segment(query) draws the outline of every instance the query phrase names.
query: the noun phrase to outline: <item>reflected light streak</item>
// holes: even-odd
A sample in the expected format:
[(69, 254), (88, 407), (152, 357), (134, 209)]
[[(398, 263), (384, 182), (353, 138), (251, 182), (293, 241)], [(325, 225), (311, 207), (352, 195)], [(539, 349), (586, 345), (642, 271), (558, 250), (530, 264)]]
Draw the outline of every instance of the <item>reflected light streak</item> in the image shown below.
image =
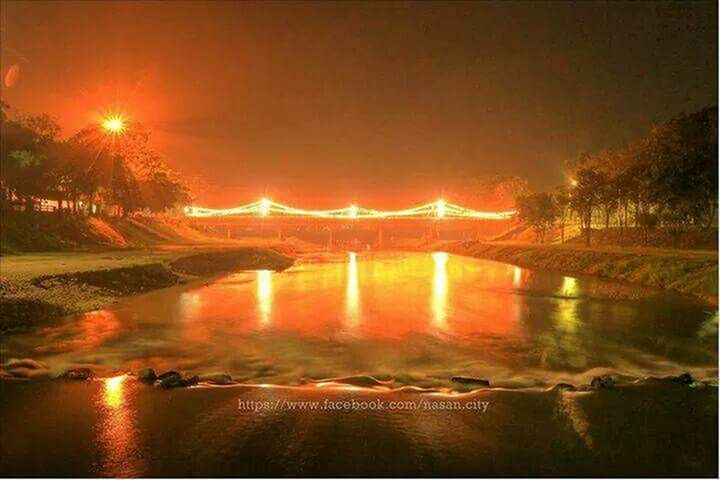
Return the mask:
[(143, 458), (138, 453), (137, 429), (135, 423), (135, 415), (128, 397), (127, 374), (101, 380), (103, 385), (98, 402), (101, 420), (97, 441), (100, 448), (100, 468), (104, 475), (115, 477), (131, 477), (140, 476), (145, 466)]
[(563, 282), (559, 294), (563, 297), (567, 297), (559, 300), (559, 302), (556, 320), (558, 329), (570, 333), (575, 333), (578, 325), (578, 309), (579, 305), (577, 297), (578, 292), (577, 279), (570, 277), (563, 277)]
[(103, 393), (105, 402), (108, 407), (115, 409), (119, 408), (122, 404), (124, 400), (124, 383), (127, 377), (125, 374), (115, 377), (104, 379), (104, 391)]
[(522, 280), (523, 270), (519, 267), (515, 266), (513, 272), (513, 286), (515, 289), (519, 289), (522, 285)]
[(564, 296), (571, 297), (575, 297), (577, 294), (577, 279), (570, 277), (563, 277), (563, 282), (560, 293)]
[(346, 292), (346, 320), (349, 328), (355, 327), (359, 321), (359, 289), (358, 278), (357, 255), (355, 252), (349, 252), (348, 257), (347, 283)]
[(448, 254), (445, 252), (433, 252), (432, 256), (434, 264), (433, 284), (432, 301), (431, 305), (433, 314), (433, 325), (437, 328), (443, 330), (447, 329), (447, 285), (448, 281), (447, 276), (447, 268)]
[(272, 305), (272, 279), (270, 270), (259, 270), (257, 273), (257, 288), (256, 292), (257, 302), (261, 325), (266, 326), (271, 323)]

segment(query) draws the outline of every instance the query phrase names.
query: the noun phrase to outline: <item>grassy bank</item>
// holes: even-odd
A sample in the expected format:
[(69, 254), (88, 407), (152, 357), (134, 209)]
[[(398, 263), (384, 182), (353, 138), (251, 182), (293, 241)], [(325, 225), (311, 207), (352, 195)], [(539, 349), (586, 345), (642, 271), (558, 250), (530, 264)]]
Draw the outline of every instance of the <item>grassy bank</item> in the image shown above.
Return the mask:
[(268, 248), (235, 246), (231, 244), (222, 250), (206, 247), (159, 249), (150, 253), (145, 251), (114, 251), (98, 253), (80, 252), (61, 252), (12, 256), (0, 258), (0, 268), (2, 275), (0, 282), (0, 331), (4, 332), (23, 329), (69, 314), (102, 308), (125, 296), (171, 286), (193, 277), (212, 275), (227, 271), (258, 269), (282, 270), (292, 265), (293, 259)]
[(585, 247), (574, 245), (547, 245), (508, 243), (467, 242), (448, 242), (436, 246), (452, 253), (499, 261), (533, 269), (551, 270), (572, 275), (591, 275), (636, 283), (652, 287), (676, 290), (685, 293), (696, 295), (716, 305), (718, 298), (718, 254), (713, 252), (611, 247)]
[(33, 252), (84, 250), (133, 249), (168, 244), (188, 245), (202, 243), (217, 243), (221, 240), (207, 236), (189, 226), (184, 219), (164, 216), (148, 217), (139, 216), (130, 218), (96, 217), (89, 217), (78, 215), (36, 212), (32, 214), (22, 212), (4, 211), (0, 217), (0, 248), (3, 255)]

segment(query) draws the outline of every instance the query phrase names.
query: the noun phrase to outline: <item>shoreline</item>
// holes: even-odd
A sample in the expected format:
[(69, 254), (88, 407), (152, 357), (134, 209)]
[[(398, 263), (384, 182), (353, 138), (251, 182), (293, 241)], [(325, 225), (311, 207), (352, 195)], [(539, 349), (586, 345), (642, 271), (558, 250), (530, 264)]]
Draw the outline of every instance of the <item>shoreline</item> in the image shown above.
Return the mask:
[(234, 243), (218, 246), (209, 246), (169, 247), (148, 252), (142, 250), (89, 252), (72, 252), (29, 254), (0, 258), (3, 274), (0, 283), (0, 307), (3, 313), (0, 322), (0, 334), (26, 330), (69, 315), (105, 308), (128, 296), (144, 293), (231, 271), (260, 269), (283, 270), (290, 267), (295, 261), (291, 248), (279, 249), (270, 246), (241, 246)]
[[(185, 289), (207, 281), (228, 271), (248, 269), (267, 269), (282, 270), (293, 264), (293, 260), (272, 250), (255, 247), (234, 248), (201, 252), (197, 250), (176, 252), (168, 256), (161, 262), (154, 258), (139, 266), (116, 267), (112, 269), (73, 273), (50, 274), (32, 278), (30, 285), (46, 294), (69, 289), (75, 291), (82, 290), (94, 301), (101, 301), (105, 294), (111, 302), (128, 299), (132, 295), (147, 293), (166, 287)], [(322, 378), (313, 374), (293, 379), (277, 379), (261, 380), (264, 386), (302, 387), (308, 384), (316, 383), (355, 388), (371, 385), (400, 390), (416, 388), (443, 393), (457, 393), (492, 388), (516, 390), (528, 388), (526, 384), (518, 385), (504, 377), (491, 375), (467, 382), (462, 379), (457, 382), (451, 376), (465, 374), (462, 370), (450, 370), (444, 379), (407, 381), (403, 371), (395, 375), (373, 370), (363, 370), (355, 372), (332, 372), (336, 375), (352, 375), (346, 378)], [(588, 390), (596, 377), (612, 377), (613, 384), (627, 384), (650, 378), (660, 378), (688, 373), (697, 381), (716, 385), (717, 372), (691, 368), (685, 365), (678, 365), (674, 369), (661, 372), (635, 372), (607, 369), (592, 369), (552, 378), (537, 377), (531, 384), (541, 390), (551, 389), (559, 385), (579, 390)], [(203, 371), (196, 368), (187, 368), (180, 364), (148, 362), (123, 369), (96, 369), (92, 362), (67, 365), (50, 364), (51, 370), (44, 366), (28, 373), (29, 377), (50, 379), (61, 375), (69, 369), (92, 367), (92, 375), (100, 378), (152, 368), (159, 374), (176, 369), (187, 379), (195, 377), (203, 384), (203, 378), (222, 371), (227, 384), (247, 383), (249, 377), (231, 369), (211, 369)], [(122, 284), (112, 289), (107, 288), (115, 279), (128, 277), (136, 283)], [(36, 361), (21, 356), (35, 356), (17, 352), (15, 362)], [(320, 256), (340, 254), (336, 252)]]
[(571, 245), (514, 243), (509, 242), (455, 241), (432, 244), (431, 249), (441, 249), (453, 254), (496, 261), (530, 269), (552, 271), (569, 275), (588, 275), (665, 290), (671, 290), (696, 297), (716, 308), (718, 307), (718, 252), (638, 249), (603, 247), (583, 247)]
[[(148, 250), (108, 250), (30, 253), (0, 257), (2, 272), (0, 287), (2, 314), (0, 333), (21, 331), (64, 316), (105, 308), (126, 297), (231, 271), (262, 269), (279, 270), (289, 267), (299, 254), (313, 252), (307, 243), (241, 241), (187, 245), (164, 245)], [(432, 244), (421, 250), (443, 250), (452, 254), (492, 260), (525, 268), (555, 271), (562, 274), (595, 276), (655, 288), (672, 290), (699, 298), (714, 308), (718, 307), (717, 252), (647, 249), (642, 250), (607, 247), (583, 247), (571, 245), (544, 245), (508, 242), (446, 241)], [(419, 251), (400, 248), (396, 251)]]

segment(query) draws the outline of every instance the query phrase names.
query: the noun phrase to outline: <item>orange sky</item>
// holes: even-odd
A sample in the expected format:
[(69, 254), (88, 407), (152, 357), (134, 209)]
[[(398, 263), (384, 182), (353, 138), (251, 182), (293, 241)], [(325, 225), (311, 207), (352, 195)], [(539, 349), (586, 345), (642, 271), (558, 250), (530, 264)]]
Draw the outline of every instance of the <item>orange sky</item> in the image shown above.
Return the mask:
[(687, 4), (633, 3), (422, 3), (48, 2), (4, 1), (2, 11), (2, 75), (15, 64), (21, 70), (12, 86), (2, 85), (2, 99), (26, 112), (47, 112), (57, 117), (68, 134), (108, 112), (119, 110), (153, 130), (153, 142), (172, 166), (190, 176), (203, 176), (206, 186), (198, 202), (214, 207), (249, 202), (265, 192), (280, 201), (311, 207), (346, 205), (349, 201), (386, 208), (422, 203), (443, 194), (451, 198), (467, 196), (466, 181), (482, 174), (524, 175), (537, 187), (546, 188), (562, 181), (562, 163), (584, 149), (591, 151), (616, 145), (645, 133), (653, 125), (678, 113), (717, 103), (717, 12), (713, 1)]

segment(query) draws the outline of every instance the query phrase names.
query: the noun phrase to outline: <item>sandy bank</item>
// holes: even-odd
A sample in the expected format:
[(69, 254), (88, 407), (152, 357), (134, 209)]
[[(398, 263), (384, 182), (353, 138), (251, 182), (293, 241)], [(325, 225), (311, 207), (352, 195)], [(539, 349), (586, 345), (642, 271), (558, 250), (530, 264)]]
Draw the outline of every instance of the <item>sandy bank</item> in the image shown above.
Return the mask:
[(590, 275), (636, 283), (656, 288), (669, 289), (698, 296), (714, 305), (718, 304), (718, 259), (717, 252), (709, 252), (611, 247), (587, 247), (564, 245), (546, 245), (503, 243), (486, 243), (473, 241), (447, 242), (434, 246), (451, 253), (493, 260), (516, 265), (527, 268), (555, 271), (571, 275)]
[(205, 251), (194, 249), (177, 249), (150, 253), (139, 251), (92, 253), (72, 252), (11, 257), (2, 257), (2, 277), (0, 283), (0, 331), (5, 332), (24, 329), (65, 315), (102, 308), (114, 302), (121, 297), (168, 287), (197, 276), (208, 276), (230, 271), (259, 269), (280, 270), (290, 267), (294, 260), (271, 249), (255, 247), (236, 248)]

